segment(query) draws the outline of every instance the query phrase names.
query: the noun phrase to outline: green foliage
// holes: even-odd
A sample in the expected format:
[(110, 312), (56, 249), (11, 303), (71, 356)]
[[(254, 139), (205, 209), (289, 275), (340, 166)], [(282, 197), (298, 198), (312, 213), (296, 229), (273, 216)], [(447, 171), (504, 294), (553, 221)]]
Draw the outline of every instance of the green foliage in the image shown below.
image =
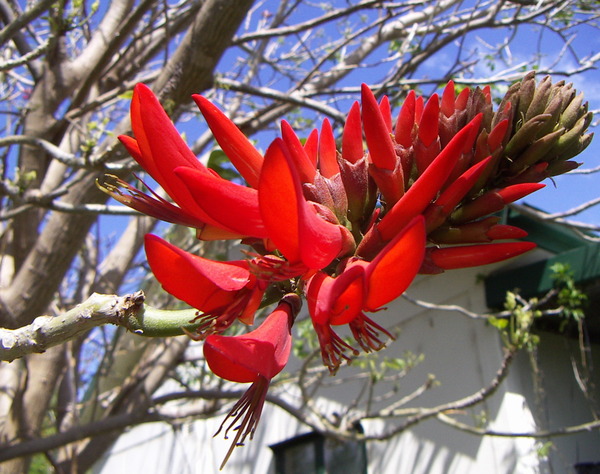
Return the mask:
[(13, 184), (18, 187), (19, 191), (23, 192), (28, 189), (31, 185), (37, 178), (37, 173), (34, 169), (23, 173), (19, 167), (15, 171), (15, 176), (14, 181), (10, 184)]
[[(531, 350), (539, 343), (539, 336), (532, 334), (531, 329), (535, 319), (542, 315), (542, 311), (538, 309), (538, 298), (533, 298), (527, 301), (514, 292), (507, 292), (505, 303), (505, 309), (510, 315), (506, 317), (490, 317), (489, 322), (499, 330), (504, 343), (507, 347)], [(584, 316), (584, 307), (587, 300), (585, 293), (576, 287), (573, 273), (567, 264), (556, 263), (551, 268), (556, 296), (556, 302), (559, 306), (560, 315), (563, 319), (560, 329), (562, 332), (569, 321), (580, 321)]]
[(92, 120), (86, 124), (87, 133), (80, 146), (80, 150), (85, 157), (89, 157), (95, 149), (98, 143), (106, 136), (114, 136), (113, 132), (107, 129), (110, 123), (110, 117), (105, 117), (99, 121)]
[(240, 183), (241, 177), (237, 171), (232, 165), (231, 162), (225, 153), (220, 149), (214, 149), (210, 154), (207, 164), (208, 168), (212, 169), (219, 174), (219, 176), (230, 181), (236, 181)]
[(535, 319), (541, 315), (541, 310), (534, 309), (538, 300), (523, 301), (515, 292), (507, 292), (505, 303), (505, 309), (510, 315), (506, 317), (490, 317), (489, 322), (500, 331), (503, 342), (507, 348), (518, 349), (524, 348), (528, 350), (533, 350), (539, 341), (539, 336), (531, 333), (531, 328)]
[(292, 351), (295, 356), (301, 359), (305, 359), (319, 347), (317, 335), (313, 328), (311, 320), (308, 318), (301, 320), (297, 320), (294, 325), (298, 336), (293, 338), (293, 346)]
[(356, 359), (353, 363), (353, 365), (368, 371), (371, 377), (372, 382), (375, 383), (380, 381), (391, 372), (396, 375), (402, 372), (407, 372), (415, 367), (424, 360), (424, 354), (415, 354), (409, 351), (405, 351), (402, 358), (381, 356), (377, 353), (370, 353)]
[(557, 297), (557, 303), (562, 307), (561, 315), (565, 318), (562, 326), (563, 330), (566, 323), (570, 320), (580, 321), (584, 316), (584, 307), (587, 301), (587, 296), (579, 289), (575, 285), (574, 276), (568, 264), (556, 263), (550, 268), (553, 273), (552, 277), (555, 287), (558, 292)]
[(536, 450), (537, 456), (541, 459), (545, 459), (549, 456), (550, 452), (554, 447), (554, 443), (552, 441), (549, 441), (545, 442), (541, 442), (536, 445)]

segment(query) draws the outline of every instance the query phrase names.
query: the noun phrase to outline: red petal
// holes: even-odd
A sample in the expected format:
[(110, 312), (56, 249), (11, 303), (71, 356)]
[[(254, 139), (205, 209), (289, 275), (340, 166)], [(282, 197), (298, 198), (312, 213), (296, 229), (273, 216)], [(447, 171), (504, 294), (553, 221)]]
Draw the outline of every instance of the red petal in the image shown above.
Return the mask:
[(497, 192), (503, 199), (505, 204), (508, 204), (520, 199), (546, 186), (545, 184), (537, 183), (522, 183), (506, 187), (497, 191)]
[(519, 228), (514, 226), (498, 224), (494, 226), (488, 231), (486, 235), (492, 240), (519, 239), (526, 237), (528, 234), (527, 232)]
[(400, 296), (408, 287), (415, 277), (421, 266), (425, 251), (426, 238), (424, 220), (422, 216), (418, 216), (388, 244), (381, 251), (373, 261), (368, 264), (365, 275), (368, 292), (364, 308), (369, 311), (375, 311)]
[(445, 87), (442, 95), (441, 106), (441, 111), (445, 117), (449, 117), (454, 114), (455, 110), (455, 88), (454, 83), (451, 79)]
[(503, 142), (505, 137), (508, 130), (509, 122), (506, 118), (497, 124), (491, 131), (488, 138), (488, 146), (492, 152), (496, 150)]
[(337, 154), (335, 138), (329, 120), (325, 119), (323, 122), (319, 142), (319, 168), (322, 175), (327, 178), (330, 178), (340, 172), (337, 160)]
[(377, 167), (389, 170), (395, 170), (397, 159), (389, 129), (372, 92), (364, 83), (361, 87), (362, 107), (362, 118), (364, 130), (371, 160)]
[(290, 155), (293, 160), (293, 164), (297, 171), (301, 182), (306, 183), (313, 183), (316, 170), (316, 164), (313, 163), (307, 154), (299, 139), (289, 123), (284, 120), (281, 124), (282, 136), (284, 142)]
[(124, 135), (120, 135), (118, 138), (122, 144), (123, 144), (127, 151), (138, 163), (142, 163), (144, 160), (137, 142), (134, 138)]
[(425, 215), (427, 222), (429, 231), (441, 224), (471, 189), (485, 170), (493, 157), (489, 157), (471, 167), (460, 176), (447, 188), (442, 193), (428, 209)]
[(408, 94), (403, 104), (398, 117), (395, 129), (395, 136), (396, 142), (406, 148), (410, 147), (412, 144), (412, 134), (415, 123), (415, 106), (416, 94), (412, 89)]
[(311, 163), (313, 168), (317, 168), (318, 159), (319, 139), (319, 134), (317, 129), (313, 129), (305, 141), (303, 147), (307, 156)]
[(326, 221), (317, 215), (315, 208), (304, 197), (299, 177), (284, 144), (280, 139), (276, 139), (267, 151), (259, 185), (259, 201), (262, 217), (270, 238), (275, 245), (292, 264), (301, 262), (311, 269), (321, 269), (328, 265), (342, 250), (343, 238), (340, 226)]
[(443, 248), (435, 248), (430, 251), (430, 255), (434, 264), (445, 270), (472, 267), (494, 263), (508, 259), (517, 256), (534, 248), (536, 244), (532, 242), (510, 242), (508, 243), (497, 243), (478, 245), (472, 245)]
[(455, 100), (455, 110), (463, 110), (466, 108), (470, 94), (470, 89), (468, 88), (464, 88), (458, 95)]
[(228, 157), (241, 175), (251, 187), (257, 188), (263, 161), (263, 157), (256, 149), (243, 133), (239, 129), (221, 110), (205, 98), (199, 95), (193, 95), (192, 97), (196, 103), (207, 122), (216, 140), (223, 151)]
[(235, 296), (235, 292), (245, 287), (248, 283), (251, 276), (248, 270), (248, 265), (246, 261), (219, 262), (206, 259), (189, 253), (175, 246), (152, 234), (147, 234), (145, 238), (145, 248), (148, 261), (153, 273), (166, 291), (196, 308), (208, 312), (232, 301)]
[(208, 364), (215, 375), (230, 381), (242, 383), (253, 382), (259, 376), (271, 379), (285, 367), (289, 358), (291, 347), (291, 327), (293, 320), (293, 309), (287, 302), (281, 302), (256, 330), (239, 336), (231, 336), (211, 335), (206, 338), (204, 345), (204, 354)]
[(360, 113), (360, 106), (358, 102), (354, 102), (348, 114), (344, 127), (342, 139), (342, 158), (354, 164), (363, 157), (364, 153), (361, 118)]
[(175, 175), (173, 171), (176, 167), (183, 166), (194, 168), (207, 173), (209, 172), (198, 160), (181, 137), (168, 116), (151, 90), (143, 84), (136, 84), (131, 104), (131, 118), (132, 126), (140, 152), (139, 156), (133, 155), (135, 159), (140, 158), (140, 164), (163, 188), (175, 201), (182, 208), (211, 224), (215, 224), (196, 204), (185, 187), (181, 186), (181, 181)]
[(314, 323), (321, 325), (338, 325), (347, 324), (359, 315), (362, 310), (364, 293), (364, 268), (358, 265), (349, 268), (334, 278), (320, 271), (312, 277), (309, 283), (306, 295), (309, 312)]
[(239, 185), (224, 179), (206, 174), (192, 168), (180, 167), (175, 170), (175, 174), (180, 177), (196, 202), (209, 216), (225, 228), (244, 236), (250, 236), (260, 238), (267, 238), (267, 232), (261, 217), (258, 202), (258, 193), (256, 189)]
[(392, 123), (391, 110), (388, 96), (384, 95), (381, 99), (379, 104), (379, 108), (382, 116), (386, 125), (388, 132), (391, 133), (392, 131)]
[(421, 142), (428, 148), (438, 136), (439, 110), (440, 108), (438, 94), (433, 94), (424, 107), (422, 116), (419, 123), (419, 128), (418, 135)]

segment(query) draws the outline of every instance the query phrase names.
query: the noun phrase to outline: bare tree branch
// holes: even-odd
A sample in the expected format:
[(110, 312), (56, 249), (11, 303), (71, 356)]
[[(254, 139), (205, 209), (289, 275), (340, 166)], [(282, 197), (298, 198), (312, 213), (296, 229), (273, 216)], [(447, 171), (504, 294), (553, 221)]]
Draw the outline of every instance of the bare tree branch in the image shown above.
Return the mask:
[(164, 337), (182, 335), (187, 331), (193, 331), (198, 325), (191, 322), (197, 315), (197, 310), (164, 311), (144, 305), (144, 294), (140, 291), (136, 293), (123, 296), (95, 294), (68, 312), (54, 316), (40, 316), (27, 326), (12, 330), (0, 328), (0, 360), (11, 361), (31, 353), (43, 353), (49, 348), (63, 343), (88, 332), (93, 328), (107, 324), (121, 326), (136, 334), (149, 337)]

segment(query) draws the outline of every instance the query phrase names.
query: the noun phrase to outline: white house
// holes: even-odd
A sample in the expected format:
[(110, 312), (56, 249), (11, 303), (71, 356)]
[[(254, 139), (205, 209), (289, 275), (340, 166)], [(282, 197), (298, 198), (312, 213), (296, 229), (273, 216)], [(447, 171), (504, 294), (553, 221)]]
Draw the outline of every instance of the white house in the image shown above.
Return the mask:
[[(254, 439), (235, 451), (222, 473), (264, 473), (282, 474), (339, 473), (347, 474), (448, 473), (600, 473), (600, 431), (594, 430), (567, 436), (546, 438), (485, 436), (471, 434), (433, 419), (417, 424), (385, 441), (342, 442), (325, 438), (277, 407), (267, 404)], [(507, 378), (490, 398), (467, 411), (451, 411), (446, 414), (466, 424), (504, 433), (528, 433), (546, 430), (551, 431), (592, 421), (600, 408), (599, 401), (584, 397), (580, 385), (600, 387), (600, 316), (594, 291), (597, 285), (589, 287), (591, 302), (586, 319), (589, 374), (574, 370), (580, 360), (579, 339), (555, 330), (552, 323), (546, 321), (535, 356), (521, 351), (511, 366)], [(372, 318), (384, 326), (400, 328), (399, 337), (378, 354), (383, 357), (405, 357), (407, 351), (425, 358), (393, 387), (395, 396), (379, 403), (391, 404), (413, 393), (433, 374), (438, 383), (405, 406), (410, 407), (432, 407), (470, 396), (493, 380), (503, 360), (503, 347), (497, 330), (484, 319), (473, 319), (456, 311), (429, 309), (401, 298)], [(489, 266), (418, 277), (407, 293), (409, 297), (441, 305), (457, 305), (476, 313), (485, 313), (501, 305), (506, 291), (518, 287), (526, 298), (545, 292), (551, 284), (549, 267), (557, 260), (569, 263), (578, 282), (590, 285), (600, 280), (600, 255), (597, 244), (589, 244), (567, 228), (534, 221), (512, 210), (508, 220), (530, 232), (530, 238), (538, 243), (538, 249), (517, 259)], [(220, 436), (212, 437), (222, 421), (221, 417), (191, 422), (175, 428), (163, 423), (145, 424), (124, 433), (94, 469), (94, 473), (216, 473), (230, 442)], [(317, 405), (325, 414), (340, 410), (355, 399), (364, 387), (364, 378), (351, 379), (359, 368), (343, 368), (335, 378), (349, 378), (346, 383), (334, 384), (319, 391)], [(403, 420), (368, 419), (360, 423), (366, 434), (380, 433), (391, 428)], [(298, 396), (297, 390), (284, 388), (290, 400)]]

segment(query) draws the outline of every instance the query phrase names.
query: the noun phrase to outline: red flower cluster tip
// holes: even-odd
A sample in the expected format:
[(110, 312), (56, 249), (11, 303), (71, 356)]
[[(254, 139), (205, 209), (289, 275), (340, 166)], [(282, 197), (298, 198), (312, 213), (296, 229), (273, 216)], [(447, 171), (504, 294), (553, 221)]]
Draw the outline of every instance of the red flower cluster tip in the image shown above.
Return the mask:
[[(489, 88), (464, 89), (457, 95), (451, 81), (440, 96), (434, 95), (427, 102), (410, 92), (394, 121), (386, 96), (378, 102), (370, 89), (363, 84), (361, 105), (355, 102), (347, 116), (339, 150), (329, 121), (302, 141), (284, 120), (280, 134), (262, 155), (219, 109), (202, 96), (193, 97), (223, 151), (248, 185), (227, 181), (200, 163), (189, 149), (152, 92), (143, 84), (136, 85), (130, 109), (134, 138), (122, 136), (121, 141), (134, 158), (170, 196), (174, 204), (154, 194), (147, 195), (118, 178), (108, 176), (99, 186), (114, 198), (150, 216), (197, 229), (197, 237), (204, 240), (237, 239), (250, 246), (247, 259), (225, 262), (213, 261), (185, 251), (154, 235), (146, 236), (146, 254), (153, 273), (167, 291), (198, 309), (196, 339), (204, 339), (205, 358), (215, 374), (230, 381), (253, 384), (227, 417), (233, 419), (225, 432), (237, 430), (231, 450), (255, 430), (270, 380), (282, 370), (289, 358), (292, 323), (300, 307), (300, 296), (305, 295), (324, 363), (334, 375), (342, 362), (359, 354), (355, 346), (335, 333), (335, 326), (348, 325), (358, 347), (367, 352), (383, 348), (391, 333), (365, 314), (379, 311), (405, 291), (418, 273), (439, 273), (447, 270), (498, 262), (530, 250), (535, 244), (519, 241), (526, 232), (501, 223), (495, 212), (543, 186), (538, 181), (580, 165), (569, 159), (588, 145), (592, 135), (584, 134), (592, 116), (570, 85), (544, 80), (537, 85), (532, 74), (513, 86), (495, 113)], [(250, 325), (267, 292), (287, 295), (256, 330), (240, 336), (219, 335), (237, 320)]]

